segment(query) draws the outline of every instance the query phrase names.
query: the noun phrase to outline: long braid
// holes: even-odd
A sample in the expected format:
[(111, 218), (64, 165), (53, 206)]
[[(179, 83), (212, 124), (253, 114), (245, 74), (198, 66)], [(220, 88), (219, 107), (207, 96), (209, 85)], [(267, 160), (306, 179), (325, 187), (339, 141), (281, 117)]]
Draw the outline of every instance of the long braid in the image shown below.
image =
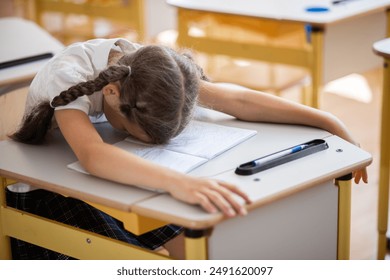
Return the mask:
[(90, 95), (97, 91), (101, 90), (105, 86), (110, 82), (114, 82), (120, 80), (128, 76), (130, 70), (127, 66), (119, 65), (113, 65), (100, 73), (96, 79), (80, 83), (76, 85), (69, 88), (69, 89), (62, 92), (52, 100), (51, 105), (54, 107), (62, 106), (66, 105), (75, 100), (79, 97), (85, 95)]
[(38, 144), (42, 143), (47, 132), (51, 125), (51, 121), (54, 114), (54, 109), (50, 105), (50, 101), (44, 101), (37, 105), (32, 111), (25, 115), (21, 124), (18, 130), (13, 134), (8, 137), (16, 141), (28, 144)]
[(54, 107), (62, 106), (66, 105), (75, 100), (79, 97), (85, 95), (90, 95), (97, 91), (101, 90), (106, 85), (111, 82), (114, 82), (123, 79), (128, 76), (131, 70), (128, 66), (118, 65), (114, 65), (101, 72), (95, 80), (80, 83), (62, 92), (51, 101), (44, 101), (39, 104), (24, 116), (23, 120), (19, 129), (14, 134), (10, 135), (10, 138), (16, 141), (28, 144), (38, 144), (42, 143), (49, 128), (50, 128), (54, 112)]

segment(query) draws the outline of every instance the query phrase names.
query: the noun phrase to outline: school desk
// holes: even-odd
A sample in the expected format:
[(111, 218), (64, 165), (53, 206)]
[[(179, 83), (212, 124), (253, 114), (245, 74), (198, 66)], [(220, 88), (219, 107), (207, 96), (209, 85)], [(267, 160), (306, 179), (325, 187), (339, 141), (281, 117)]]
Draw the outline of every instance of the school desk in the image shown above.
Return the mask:
[(10, 17), (8, 18), (0, 18), (0, 33), (2, 42), (0, 45), (0, 65), (2, 65), (0, 72), (0, 87), (4, 87), (12, 85), (29, 83), (35, 75), (50, 58), (53, 55), (60, 51), (65, 47), (61, 43), (32, 21), (25, 20), (21, 18)]
[[(40, 26), (45, 26), (45, 14), (50, 13), (54, 13), (60, 16), (60, 20), (62, 20), (62, 27), (55, 31), (57, 35), (62, 37), (62, 40), (66, 42), (75, 38), (80, 37), (86, 40), (92, 39), (99, 35), (95, 35), (95, 27), (97, 19), (109, 20), (113, 25), (121, 23), (123, 31), (136, 31), (137, 40), (141, 42), (145, 39), (146, 28), (145, 19), (145, 0), (133, 0), (129, 1), (117, 0), (91, 0), (79, 1), (57, 0), (33, 0), (34, 4), (35, 19)], [(69, 28), (69, 21), (73, 20), (67, 16), (77, 15), (84, 16), (84, 22), (87, 17), (87, 24), (83, 24), (82, 21)]]
[(390, 56), (390, 39), (384, 39), (373, 44), (373, 49), (375, 53), (382, 57), (384, 61), (383, 67), (383, 85), (382, 102), (381, 125), (380, 152), (380, 165), (378, 207), (378, 259), (384, 259), (386, 252), (386, 245), (390, 243), (390, 237), (386, 238), (386, 234), (388, 225), (389, 197), (389, 182), (390, 160), (390, 145), (389, 147), (390, 139), (390, 117), (389, 106), (390, 101), (389, 97), (390, 93), (390, 72), (389, 68)]
[[(208, 214), (199, 207), (177, 201), (166, 194), (123, 185), (104, 180), (68, 169), (66, 165), (77, 160), (57, 129), (50, 134), (49, 141), (40, 147), (16, 143), (8, 140), (0, 142), (0, 174), (2, 178), (0, 216), (0, 259), (10, 258), (9, 237), (14, 237), (82, 259), (161, 259), (166, 257), (88, 232), (39, 217), (6, 206), (4, 191), (6, 185), (19, 181), (86, 201), (123, 221), (128, 229), (139, 234), (167, 223), (174, 223), (185, 227), (185, 242), (186, 258), (191, 259), (215, 258), (289, 259), (349, 259), (351, 187), (349, 174), (354, 170), (367, 165), (371, 162), (371, 155), (339, 138), (319, 129), (299, 126), (241, 122), (226, 115), (209, 110), (203, 110), (202, 119), (225, 125), (256, 129), (258, 134), (193, 171), (194, 176), (215, 177), (237, 183), (255, 201), (248, 207), (249, 215), (226, 220), (220, 213)], [(329, 145), (328, 149), (250, 176), (235, 176), (231, 171), (242, 163), (313, 139), (325, 139)], [(95, 125), (105, 140), (111, 144), (126, 136), (115, 131), (106, 123)], [(333, 182), (334, 178), (340, 178), (336, 182), (337, 188)]]
[(170, 0), (166, 2), (178, 8), (178, 42), (180, 46), (190, 47), (202, 52), (214, 55), (225, 55), (240, 58), (291, 65), (308, 69), (311, 79), (311, 94), (308, 94), (305, 103), (315, 107), (320, 107), (320, 91), (322, 84), (351, 73), (366, 71), (380, 65), (380, 60), (368, 51), (371, 47), (372, 43), (385, 37), (386, 19), (385, 11), (390, 5), (390, 0), (374, 0), (344, 1), (339, 4), (332, 4), (333, 1), (303, 0), (275, 0), (271, 1), (263, 0), (247, 0), (243, 1), (227, 0), (209, 0), (205, 1), (189, 0)]

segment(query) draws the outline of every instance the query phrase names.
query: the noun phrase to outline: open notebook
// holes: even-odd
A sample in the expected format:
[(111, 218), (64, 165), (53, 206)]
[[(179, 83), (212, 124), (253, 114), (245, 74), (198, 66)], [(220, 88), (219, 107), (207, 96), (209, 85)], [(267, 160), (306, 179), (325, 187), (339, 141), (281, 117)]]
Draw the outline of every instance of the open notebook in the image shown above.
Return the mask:
[[(187, 173), (204, 163), (228, 150), (255, 135), (258, 131), (219, 125), (211, 123), (193, 120), (181, 134), (171, 140), (168, 144), (162, 145), (150, 145), (142, 143), (130, 137), (113, 145), (160, 165), (173, 169), (180, 172)], [(67, 166), (70, 168), (80, 172), (87, 173), (77, 161)]]

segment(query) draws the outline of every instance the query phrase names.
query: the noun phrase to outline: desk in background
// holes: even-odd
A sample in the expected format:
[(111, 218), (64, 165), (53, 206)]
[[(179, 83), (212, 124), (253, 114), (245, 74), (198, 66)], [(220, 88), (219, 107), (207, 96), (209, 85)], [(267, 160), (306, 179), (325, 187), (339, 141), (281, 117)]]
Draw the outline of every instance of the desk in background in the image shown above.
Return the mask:
[(14, 0), (17, 10), (26, 18), (33, 20), (67, 45), (76, 41), (84, 41), (92, 38), (101, 37), (124, 37), (132, 41), (147, 42), (151, 40), (161, 32), (167, 29), (171, 29), (175, 24), (175, 12), (173, 8), (166, 4), (165, 0), (54, 0)]
[[(138, 234), (167, 223), (174, 223), (185, 227), (185, 246), (187, 259), (251, 259), (349, 259), (349, 251), (351, 188), (350, 177), (341, 177), (371, 163), (371, 155), (339, 138), (324, 131), (308, 127), (241, 122), (223, 114), (205, 109), (202, 119), (224, 125), (228, 125), (257, 130), (259, 134), (203, 165), (192, 172), (194, 176), (214, 177), (236, 183), (249, 194), (254, 203), (248, 207), (249, 216), (226, 219), (219, 213), (210, 215), (200, 208), (175, 200), (169, 195), (114, 183), (70, 170), (65, 166), (77, 160), (57, 129), (51, 136), (50, 142), (42, 146), (31, 146), (8, 141), (0, 142), (0, 175), (2, 179), (0, 215), (0, 258), (9, 258), (9, 235), (77, 258), (134, 259), (167, 258), (160, 255), (126, 244), (48, 220), (7, 207), (5, 203), (4, 188), (15, 180), (87, 201), (123, 221), (128, 229)], [(325, 139), (329, 145), (329, 149), (250, 176), (238, 176), (232, 172), (240, 163), (314, 139)], [(97, 124), (98, 129), (106, 141), (113, 143), (125, 137), (112, 129), (106, 124)], [(340, 187), (335, 187), (333, 179), (340, 178), (336, 184)]]
[(388, 227), (389, 195), (389, 183), (390, 161), (390, 98), (390, 39), (385, 39), (374, 43), (373, 48), (374, 52), (383, 58), (384, 62), (383, 75), (382, 107), (381, 120), (380, 154), (380, 164), (378, 205), (378, 259), (384, 259), (386, 252), (386, 247), (390, 246), (390, 237), (386, 237)]
[[(385, 37), (386, 20), (385, 11), (390, 5), (390, 0), (374, 0), (348, 1), (335, 5), (331, 4), (332, 1), (298, 0), (283, 1), (249, 0), (244, 1), (224, 0), (210, 0), (206, 1), (186, 0), (170, 0), (166, 2), (178, 8), (178, 42), (180, 46), (190, 47), (202, 52), (213, 54), (218, 54), (303, 67), (309, 70), (312, 84), (311, 92), (306, 101), (309, 106), (320, 107), (320, 90), (323, 83), (353, 72), (361, 72), (379, 66), (380, 61), (369, 50), (373, 42)], [(330, 10), (326, 12), (306, 12), (307, 7), (326, 7)]]
[[(63, 44), (61, 43), (33, 22), (19, 18), (0, 18), (0, 32), (3, 43), (0, 44), (0, 63), (2, 63), (19, 59), (49, 53), (55, 54), (64, 48)], [(50, 58), (46, 58), (1, 69), (0, 70), (0, 91), (2, 87), (16, 86), (19, 84), (25, 84), (30, 82), (36, 74)]]
[[(125, 33), (129, 34), (141, 41), (145, 38), (145, 13), (144, 0), (133, 0), (129, 1), (115, 0), (87, 0), (83, 1), (55, 0), (22, 0), (24, 5), (30, 4), (30, 17), (42, 27), (48, 30), (55, 36), (59, 38), (67, 44), (73, 43), (75, 41), (84, 41), (98, 37), (106, 37), (108, 29), (116, 34)], [(105, 26), (100, 33), (96, 33), (96, 26), (99, 26), (99, 20), (111, 23)]]

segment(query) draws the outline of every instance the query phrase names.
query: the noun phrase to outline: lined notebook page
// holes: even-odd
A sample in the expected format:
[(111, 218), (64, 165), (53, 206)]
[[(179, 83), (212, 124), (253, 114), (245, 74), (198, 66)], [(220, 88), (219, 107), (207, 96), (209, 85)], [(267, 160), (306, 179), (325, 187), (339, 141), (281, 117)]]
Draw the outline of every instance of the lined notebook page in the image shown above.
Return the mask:
[[(219, 125), (211, 123), (193, 120), (181, 134), (174, 138), (167, 145), (150, 145), (142, 143), (130, 137), (115, 144), (118, 147), (150, 161), (183, 173), (187, 173), (202, 164), (250, 138), (255, 135), (258, 131)], [(68, 167), (80, 172), (87, 173), (80, 164), (79, 161), (68, 165)]]
[[(193, 120), (181, 134), (171, 140), (168, 144), (155, 146), (155, 147), (180, 153), (201, 157), (209, 160), (228, 150), (255, 135), (258, 131), (226, 126), (219, 125), (212, 123)], [(129, 137), (124, 140), (135, 143), (140, 143), (130, 137)]]

